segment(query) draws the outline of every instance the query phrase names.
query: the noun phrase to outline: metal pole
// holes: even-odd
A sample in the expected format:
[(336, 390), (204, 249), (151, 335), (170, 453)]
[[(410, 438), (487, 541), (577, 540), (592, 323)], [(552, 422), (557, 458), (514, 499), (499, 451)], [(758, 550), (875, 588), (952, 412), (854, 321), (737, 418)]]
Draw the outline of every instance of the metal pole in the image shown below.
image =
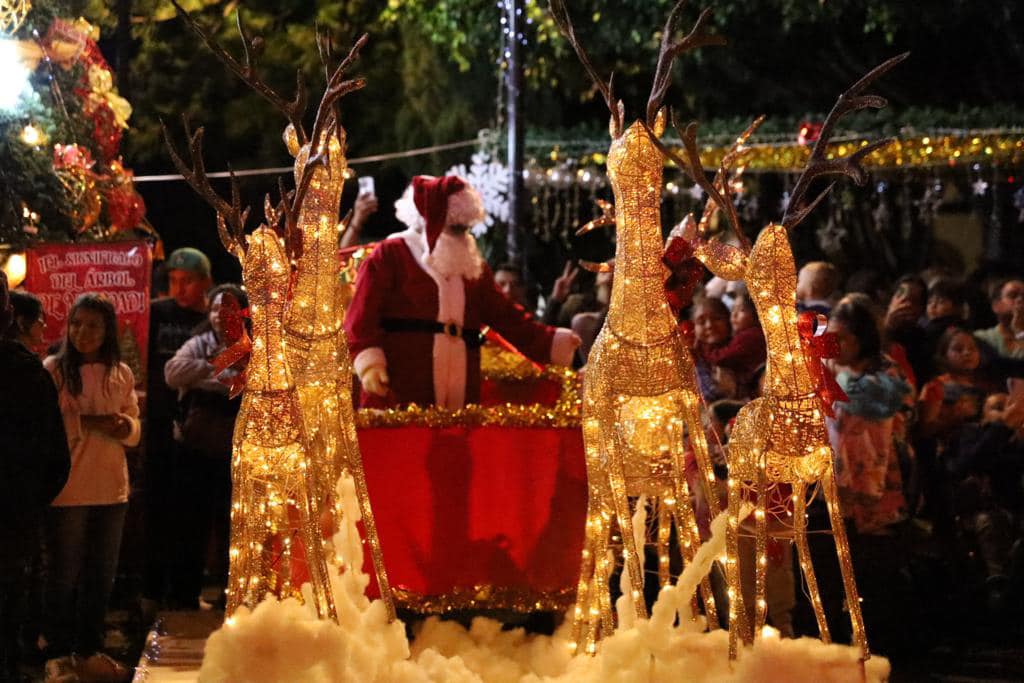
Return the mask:
[(526, 232), (522, 222), (524, 197), (523, 176), (523, 122), (520, 110), (523, 72), (520, 48), (520, 36), (524, 21), (522, 13), (522, 0), (505, 0), (507, 11), (505, 50), (506, 70), (506, 119), (508, 128), (507, 161), (510, 176), (509, 189), (509, 215), (506, 247), (508, 260), (517, 264), (522, 268), (527, 288), (533, 283), (526, 262)]

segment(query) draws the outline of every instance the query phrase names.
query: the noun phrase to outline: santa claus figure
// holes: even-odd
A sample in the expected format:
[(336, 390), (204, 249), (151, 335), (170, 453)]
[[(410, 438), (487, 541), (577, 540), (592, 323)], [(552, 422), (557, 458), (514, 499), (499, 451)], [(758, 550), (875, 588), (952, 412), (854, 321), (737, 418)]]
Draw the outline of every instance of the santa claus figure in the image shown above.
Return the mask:
[(580, 339), (569, 330), (542, 325), (521, 307), (509, 300), (496, 286), (492, 274), (468, 229), (485, 218), (480, 194), (459, 177), (417, 176), (396, 207), (396, 214), (409, 228), (381, 242), (361, 267), (345, 322), (355, 369), (363, 387), (361, 404), (365, 407), (392, 407), (412, 403), (456, 409), (479, 400), (481, 328), (491, 327), (535, 362), (569, 365)]

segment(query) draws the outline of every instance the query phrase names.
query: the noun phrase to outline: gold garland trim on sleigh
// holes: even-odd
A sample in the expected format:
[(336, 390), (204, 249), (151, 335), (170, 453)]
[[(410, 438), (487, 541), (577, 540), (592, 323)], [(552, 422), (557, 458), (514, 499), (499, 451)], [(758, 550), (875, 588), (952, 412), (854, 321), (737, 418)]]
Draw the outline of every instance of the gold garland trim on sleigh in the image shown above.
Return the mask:
[(502, 381), (532, 381), (546, 379), (561, 383), (561, 392), (555, 405), (531, 404), (508, 404), (493, 406), (470, 404), (461, 409), (452, 410), (431, 406), (425, 407), (413, 404), (403, 408), (379, 409), (363, 409), (356, 411), (356, 425), (360, 428), (392, 428), (422, 426), (436, 428), (457, 427), (494, 426), (525, 428), (578, 428), (581, 423), (581, 402), (579, 396), (579, 380), (576, 372), (569, 368), (549, 366), (539, 370), (527, 360), (504, 350), (483, 353), (482, 373), (485, 378)]
[(485, 585), (468, 588), (460, 588), (442, 595), (425, 595), (397, 588), (392, 589), (395, 602), (398, 607), (425, 614), (443, 614), (465, 610), (508, 610), (520, 613), (528, 613), (540, 611), (565, 611), (575, 600), (575, 586), (568, 587), (552, 591), (538, 592), (508, 587), (497, 587)]
[[(897, 139), (891, 144), (866, 156), (863, 166), (876, 169), (918, 167), (955, 166), (974, 162), (1007, 167), (1024, 165), (1024, 132), (996, 133), (923, 135)], [(809, 157), (813, 144), (802, 145), (793, 143), (758, 143), (745, 145), (744, 167), (747, 172), (798, 172)], [(700, 151), (701, 164), (707, 169), (717, 169), (731, 146), (705, 146)], [(870, 143), (869, 139), (857, 139), (829, 143), (827, 158), (832, 159), (844, 156)], [(582, 157), (581, 163), (605, 164), (606, 156), (603, 152), (595, 152)], [(557, 147), (548, 155), (552, 162), (564, 157)]]

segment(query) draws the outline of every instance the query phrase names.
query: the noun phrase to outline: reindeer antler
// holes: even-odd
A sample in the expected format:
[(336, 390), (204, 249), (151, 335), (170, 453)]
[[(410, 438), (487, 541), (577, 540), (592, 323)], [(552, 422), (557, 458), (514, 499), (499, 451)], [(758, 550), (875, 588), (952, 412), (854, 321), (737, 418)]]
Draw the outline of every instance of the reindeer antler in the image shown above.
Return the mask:
[[(288, 234), (294, 231), (298, 213), (312, 180), (312, 172), (318, 165), (326, 166), (329, 160), (329, 144), (323, 144), (324, 134), (331, 126), (340, 143), (344, 144), (337, 105), (341, 97), (365, 86), (365, 79), (361, 77), (343, 80), (344, 73), (359, 58), (359, 52), (368, 40), (368, 35), (363, 33), (328, 79), (326, 89), (318, 107), (310, 140), (310, 154), (297, 181), (296, 189), (289, 209), (285, 214)], [(326, 69), (330, 50), (320, 47), (320, 53)]]
[(672, 43), (672, 37), (675, 32), (678, 18), (687, 0), (679, 0), (670, 13), (663, 31), (657, 66), (646, 110), (646, 120), (649, 126), (653, 126), (658, 112), (671, 81), (672, 65), (675, 58), (684, 52), (708, 45), (725, 46), (727, 42), (724, 37), (712, 35), (705, 32), (705, 23), (712, 12), (710, 7), (703, 10), (689, 34), (677, 42)]
[(249, 207), (242, 208), (237, 179), (232, 172), (230, 178), (231, 198), (230, 202), (221, 197), (212, 187), (207, 176), (202, 154), (202, 141), (205, 130), (201, 127), (192, 133), (187, 118), (182, 116), (186, 135), (189, 139), (189, 147), (192, 166), (186, 164), (177, 151), (163, 122), (161, 124), (167, 148), (173, 163), (188, 184), (214, 208), (218, 217), (218, 230), (222, 243), (229, 252), (237, 254), (239, 250), (244, 250), (244, 231), (249, 212)]
[[(709, 196), (708, 205), (716, 204), (723, 210), (734, 232), (745, 248), (749, 248), (749, 242), (743, 232), (726, 182), (729, 166), (742, 151), (740, 147), (756, 130), (764, 120), (764, 116), (759, 117), (739, 136), (730, 150), (725, 156), (713, 182), (708, 181), (701, 162), (696, 140), (698, 125), (696, 121), (692, 122), (682, 131), (673, 113), (672, 122), (682, 140), (685, 159), (681, 157), (669, 148), (652, 132), (650, 136), (652, 141), (665, 157), (669, 159), (690, 176), (693, 180)], [(705, 206), (705, 215), (709, 207)], [(701, 225), (706, 220), (702, 218)]]
[[(713, 182), (714, 187), (720, 191), (726, 201), (733, 205), (730, 187), (731, 180), (730, 175), (733, 169), (733, 163), (741, 156), (749, 151), (743, 146), (746, 142), (765, 120), (765, 115), (761, 115), (751, 123), (745, 131), (738, 136), (729, 150), (723, 157)], [(708, 223), (717, 210), (721, 208), (717, 203), (709, 198), (705, 205), (701, 218), (698, 224), (698, 234), (704, 233)], [(749, 241), (743, 232), (737, 235), (744, 249), (750, 247)], [(742, 172), (742, 168), (736, 172), (736, 177)]]
[(300, 69), (296, 73), (296, 93), (293, 100), (289, 101), (277, 93), (262, 79), (257, 70), (259, 60), (262, 55), (264, 44), (261, 36), (251, 36), (244, 26), (240, 10), (236, 12), (236, 22), (242, 41), (244, 52), (244, 64), (240, 63), (233, 57), (196, 23), (194, 19), (178, 4), (177, 0), (170, 0), (178, 15), (215, 55), (234, 73), (252, 88), (285, 114), (295, 129), (300, 146), (307, 141), (302, 122), (307, 106), (307, 94), (305, 82)]
[(560, 31), (572, 46), (583, 66), (592, 80), (603, 96), (611, 113), (613, 125), (612, 135), (617, 138), (624, 129), (624, 112), (621, 102), (617, 102), (614, 95), (613, 82), (614, 74), (611, 75), (606, 84), (598, 74), (585, 50), (577, 38), (567, 9), (564, 0), (549, 0), (549, 8), (553, 18)]
[(789, 231), (798, 224), (822, 201), (835, 184), (831, 184), (809, 203), (804, 202), (804, 197), (813, 181), (821, 175), (846, 175), (862, 186), (868, 177), (860, 162), (869, 154), (893, 142), (892, 138), (884, 139), (865, 145), (849, 156), (831, 160), (826, 159), (826, 149), (838, 120), (848, 113), (868, 108), (879, 109), (887, 105), (887, 100), (880, 96), (862, 94), (872, 83), (908, 57), (909, 51), (890, 59), (875, 67), (840, 96), (826, 119), (806, 165), (794, 188), (782, 222)]

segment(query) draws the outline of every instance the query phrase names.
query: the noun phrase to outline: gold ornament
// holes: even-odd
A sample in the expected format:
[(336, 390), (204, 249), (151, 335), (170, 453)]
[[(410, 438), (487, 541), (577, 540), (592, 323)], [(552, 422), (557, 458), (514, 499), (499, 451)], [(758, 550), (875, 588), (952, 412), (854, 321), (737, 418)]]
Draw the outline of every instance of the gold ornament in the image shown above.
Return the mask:
[(0, 35), (13, 35), (20, 27), (32, 7), (30, 0), (0, 0)]
[(102, 201), (95, 174), (84, 168), (69, 166), (65, 168), (54, 170), (68, 200), (70, 207), (68, 216), (77, 235), (83, 234), (95, 226), (100, 215), (102, 207)]
[[(669, 274), (662, 262), (663, 246), (660, 216), (663, 159), (652, 139), (664, 132), (665, 114), (660, 105), (669, 81), (673, 57), (690, 48), (715, 41), (701, 30), (708, 13), (702, 14), (690, 36), (672, 45), (677, 10), (669, 16), (645, 123), (637, 121), (625, 130), (622, 102), (615, 103), (610, 86), (597, 77), (583, 48), (577, 42), (563, 1), (551, 2), (554, 17), (604, 96), (612, 112), (607, 169), (614, 196), (617, 243), (612, 290), (606, 321), (591, 349), (583, 385), (582, 417), (589, 490), (587, 521), (573, 624), (573, 646), (589, 654), (595, 653), (599, 637), (610, 635), (614, 625), (608, 583), (613, 566), (613, 523), (618, 527), (627, 588), (623, 595), (627, 604), (619, 617), (632, 621), (648, 618), (643, 595), (643, 529), (634, 530), (632, 500), (642, 496), (650, 500), (659, 520), (659, 551), (667, 570), (659, 573), (660, 584), (668, 584), (667, 555), (669, 523), (675, 522), (684, 560), (690, 563), (701, 543), (684, 467), (684, 447), (686, 434), (695, 453), (706, 498), (713, 515), (718, 507), (712, 467), (700, 417), (700, 400), (694, 363), (671, 311), (663, 286)], [(718, 619), (709, 581), (705, 575), (700, 587), (709, 626), (714, 627)], [(591, 230), (598, 222), (591, 222), (579, 232)], [(596, 270), (610, 271), (610, 264), (601, 264)]]

